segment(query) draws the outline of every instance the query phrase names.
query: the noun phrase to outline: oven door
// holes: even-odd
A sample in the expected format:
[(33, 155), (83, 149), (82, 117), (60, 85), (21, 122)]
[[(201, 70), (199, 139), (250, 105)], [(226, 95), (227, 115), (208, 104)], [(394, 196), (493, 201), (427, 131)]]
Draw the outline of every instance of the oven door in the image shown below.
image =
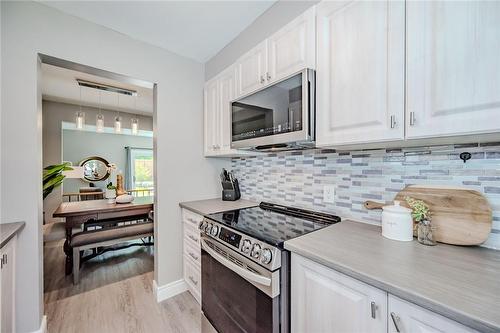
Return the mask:
[(280, 288), (279, 270), (272, 273), (219, 242), (202, 234), (201, 240), (202, 252), (202, 311), (209, 321), (220, 333), (255, 332), (279, 332), (280, 326)]

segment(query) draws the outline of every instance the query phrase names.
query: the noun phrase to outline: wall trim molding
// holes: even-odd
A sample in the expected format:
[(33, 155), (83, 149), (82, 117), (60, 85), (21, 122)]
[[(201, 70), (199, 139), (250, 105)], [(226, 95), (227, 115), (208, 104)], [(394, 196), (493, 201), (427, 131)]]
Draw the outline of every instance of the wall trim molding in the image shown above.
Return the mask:
[(40, 326), (41, 327), (37, 330), (32, 332), (33, 333), (47, 333), (47, 317), (45, 314), (42, 318)]
[(188, 290), (187, 285), (184, 279), (180, 279), (172, 282), (162, 286), (158, 286), (157, 282), (153, 279), (153, 291), (155, 298), (158, 303), (168, 299)]

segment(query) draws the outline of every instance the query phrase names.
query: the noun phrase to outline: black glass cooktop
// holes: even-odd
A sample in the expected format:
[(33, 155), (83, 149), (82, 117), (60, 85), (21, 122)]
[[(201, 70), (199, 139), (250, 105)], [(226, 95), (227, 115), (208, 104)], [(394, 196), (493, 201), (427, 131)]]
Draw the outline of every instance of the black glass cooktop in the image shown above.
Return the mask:
[(285, 241), (328, 226), (334, 223), (341, 222), (338, 216), (278, 205), (262, 202), (259, 207), (248, 208), (207, 215), (208, 218), (225, 225), (240, 232), (272, 245), (282, 248)]

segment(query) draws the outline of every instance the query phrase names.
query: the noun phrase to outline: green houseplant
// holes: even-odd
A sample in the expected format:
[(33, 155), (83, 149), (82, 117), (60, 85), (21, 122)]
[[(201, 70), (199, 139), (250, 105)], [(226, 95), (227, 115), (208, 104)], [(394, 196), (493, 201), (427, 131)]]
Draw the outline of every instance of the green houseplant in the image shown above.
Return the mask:
[(68, 171), (73, 170), (69, 161), (61, 164), (51, 165), (48, 166), (43, 169), (43, 199), (45, 199), (56, 187), (60, 186), (64, 178), (63, 171)]
[(424, 201), (415, 199), (408, 196), (404, 198), (412, 210), (412, 215), (413, 219), (417, 222), (417, 239), (421, 244), (428, 245), (436, 245), (436, 242), (433, 238), (433, 231), (434, 229), (431, 225), (431, 212), (428, 205)]

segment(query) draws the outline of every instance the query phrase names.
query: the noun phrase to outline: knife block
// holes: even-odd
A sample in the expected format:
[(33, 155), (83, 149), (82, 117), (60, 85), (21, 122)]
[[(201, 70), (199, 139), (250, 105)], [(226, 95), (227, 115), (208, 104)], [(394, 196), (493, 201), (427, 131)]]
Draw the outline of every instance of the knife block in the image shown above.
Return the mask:
[(228, 182), (226, 183), (231, 184), (230, 186), (226, 186), (223, 182), (222, 199), (224, 201), (235, 201), (239, 199), (240, 199), (241, 195), (239, 187), (238, 181), (236, 178), (233, 183)]

